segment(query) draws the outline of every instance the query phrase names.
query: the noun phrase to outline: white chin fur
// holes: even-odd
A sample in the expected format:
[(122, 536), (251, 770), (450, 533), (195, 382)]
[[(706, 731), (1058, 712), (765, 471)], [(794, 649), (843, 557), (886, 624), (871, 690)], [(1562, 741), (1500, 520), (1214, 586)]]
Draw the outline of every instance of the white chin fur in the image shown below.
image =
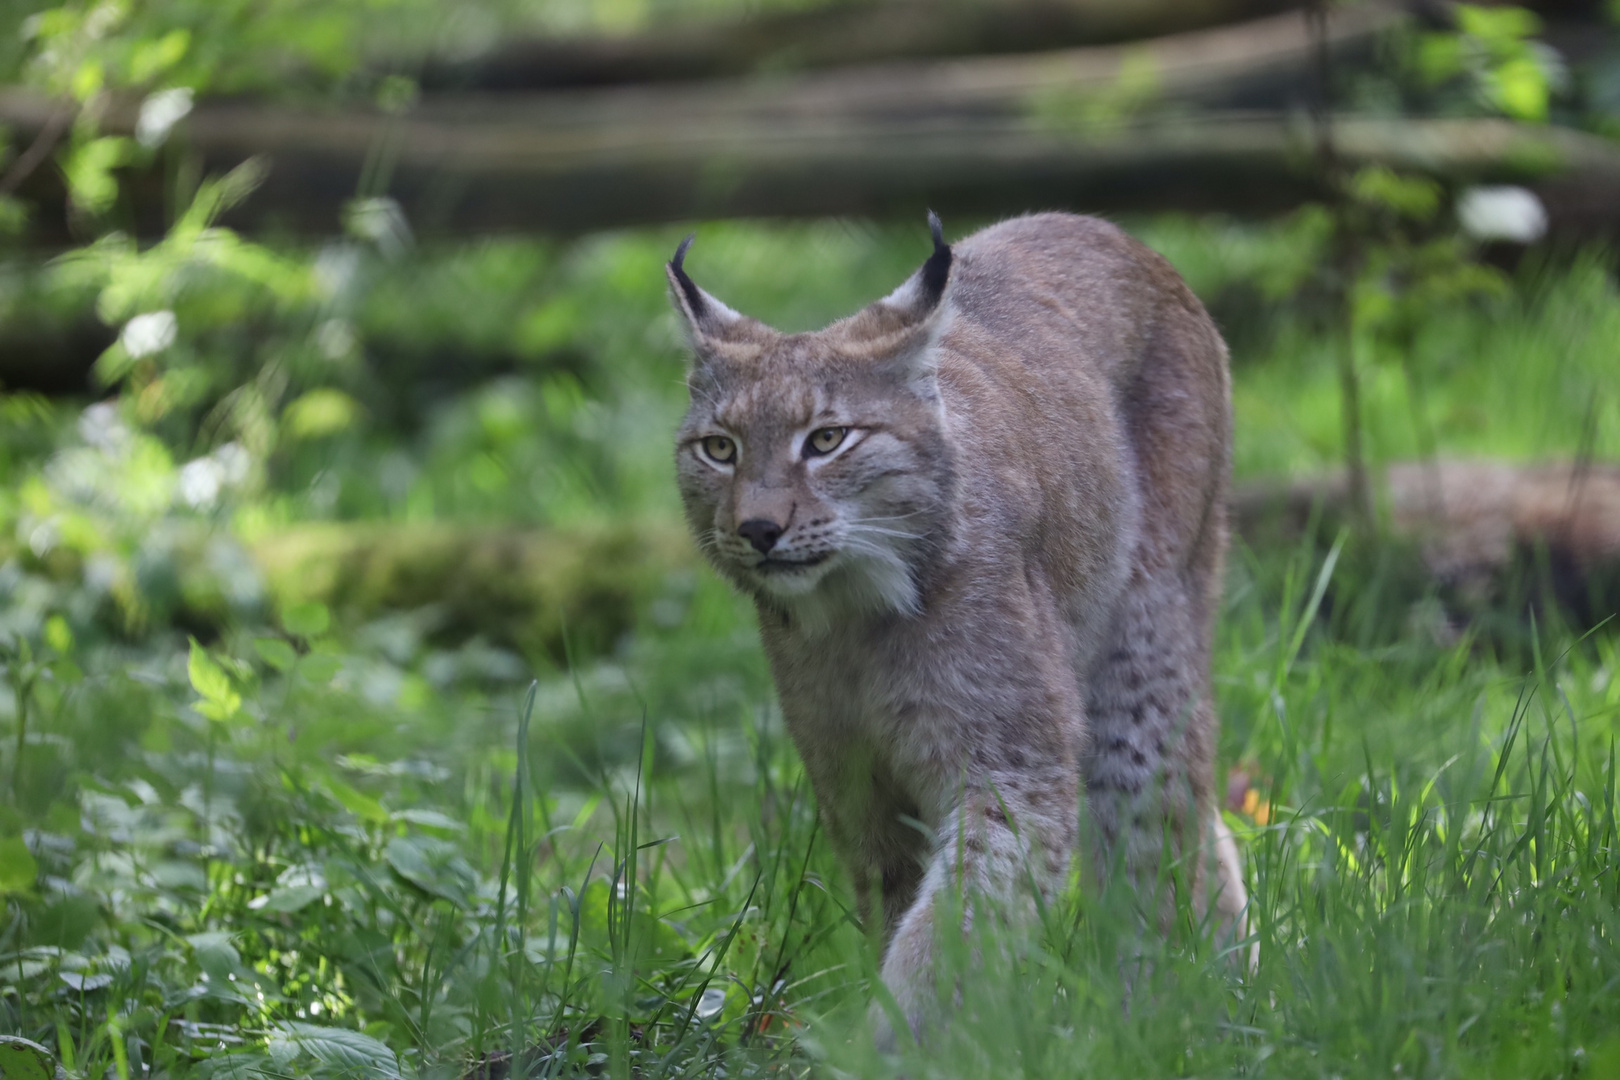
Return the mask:
[(815, 589), (833, 568), (834, 560), (821, 563), (798, 570), (785, 571), (780, 569), (754, 574), (762, 591), (777, 599), (788, 600), (808, 595)]
[(759, 577), (761, 591), (784, 606), (803, 631), (819, 635), (854, 616), (895, 613), (916, 614), (920, 609), (920, 601), (909, 566), (896, 551), (882, 554), (841, 555), (801, 572), (785, 575), (779, 572)]

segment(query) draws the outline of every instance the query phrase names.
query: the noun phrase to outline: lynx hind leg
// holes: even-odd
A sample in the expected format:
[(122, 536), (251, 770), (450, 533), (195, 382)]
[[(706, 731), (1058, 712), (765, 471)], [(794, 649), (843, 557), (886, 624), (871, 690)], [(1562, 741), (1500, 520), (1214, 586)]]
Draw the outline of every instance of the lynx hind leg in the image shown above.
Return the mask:
[[(993, 912), (1026, 920), (1036, 911), (1031, 886), (1049, 900), (1064, 880), (1077, 834), (1078, 770), (1071, 765), (1043, 770), (1041, 774), (997, 776), (984, 790), (969, 791), (938, 837), (934, 851), (912, 902), (901, 916), (883, 957), (881, 978), (914, 1036), (920, 1039), (939, 1018), (939, 988), (936, 982), (942, 916), (960, 912), (964, 934), (987, 904)], [(871, 1012), (878, 1048), (893, 1050), (896, 1041), (887, 1010), (875, 1002)]]
[[(1138, 575), (1122, 600), (1111, 645), (1104, 648), (1088, 679), (1087, 714), (1090, 740), (1082, 760), (1091, 830), (1090, 848), (1099, 876), (1121, 871), (1142, 902), (1152, 901), (1160, 928), (1169, 931), (1178, 903), (1173, 885), (1190, 886), (1194, 904), (1243, 902), (1226, 886), (1211, 898), (1205, 858), (1182, 858), (1218, 838), (1210, 834), (1215, 719), (1207, 688), (1208, 649), (1204, 642), (1203, 622), (1182, 580), (1161, 582)], [(1227, 861), (1217, 858), (1223, 879)], [(1173, 865), (1163, 865), (1168, 851)]]
[[(1208, 846), (1210, 861), (1206, 879), (1213, 894), (1213, 912), (1216, 919), (1217, 941), (1224, 946), (1235, 945), (1249, 937), (1248, 897), (1242, 875), (1242, 858), (1232, 833), (1216, 808), (1211, 814)], [(1244, 953), (1238, 954), (1246, 969), (1252, 973), (1258, 964), (1258, 942), (1252, 942)]]

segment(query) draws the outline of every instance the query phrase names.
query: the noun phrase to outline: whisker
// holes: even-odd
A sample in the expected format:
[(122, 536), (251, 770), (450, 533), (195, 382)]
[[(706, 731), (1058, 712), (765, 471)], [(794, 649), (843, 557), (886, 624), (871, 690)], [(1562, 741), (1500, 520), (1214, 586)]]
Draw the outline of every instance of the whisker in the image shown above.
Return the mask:
[(846, 524), (856, 525), (877, 522), (888, 522), (899, 521), (918, 516), (926, 512), (923, 508), (903, 514), (886, 515), (864, 518), (847, 519)]
[(920, 534), (899, 530), (882, 528), (874, 526), (861, 525), (849, 527), (849, 535), (877, 535), (888, 536), (906, 539), (918, 539)]

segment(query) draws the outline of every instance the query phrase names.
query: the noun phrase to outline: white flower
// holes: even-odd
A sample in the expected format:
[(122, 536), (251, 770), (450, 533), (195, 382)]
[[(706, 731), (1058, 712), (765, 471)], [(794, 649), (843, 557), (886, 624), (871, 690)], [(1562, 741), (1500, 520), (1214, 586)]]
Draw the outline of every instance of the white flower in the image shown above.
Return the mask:
[(116, 405), (111, 402), (100, 402), (87, 407), (81, 414), (78, 425), (80, 435), (88, 445), (105, 453), (114, 453), (123, 449), (129, 442), (130, 432), (123, 422)]
[(171, 88), (150, 95), (142, 102), (135, 130), (136, 139), (144, 147), (150, 149), (161, 145), (167, 138), (172, 128), (193, 109), (193, 91), (189, 88)]
[(174, 342), (177, 331), (177, 322), (174, 313), (168, 309), (135, 316), (126, 324), (119, 339), (130, 358), (139, 358), (156, 353), (168, 347)]
[(193, 508), (201, 509), (214, 505), (226, 481), (225, 468), (213, 457), (204, 457), (189, 462), (181, 469), (178, 480), (178, 491), (182, 500)]
[(1518, 186), (1473, 186), (1463, 192), (1457, 203), (1457, 217), (1464, 232), (1477, 240), (1497, 240), (1528, 244), (1540, 239), (1547, 231), (1547, 214), (1540, 200), (1532, 191)]
[(327, 244), (317, 255), (313, 270), (317, 285), (325, 296), (336, 299), (345, 296), (356, 282), (360, 267), (361, 253), (357, 245), (349, 243)]
[(28, 542), (30, 548), (36, 557), (43, 558), (56, 546), (60, 539), (60, 531), (54, 520), (47, 520), (37, 525), (30, 533)]
[(95, 553), (88, 558), (85, 565), (84, 580), (87, 587), (94, 592), (104, 594), (110, 591), (119, 581), (122, 575), (120, 564), (116, 558), (106, 553)]
[(233, 486), (240, 485), (247, 479), (252, 465), (251, 454), (237, 442), (229, 442), (216, 449), (211, 456), (220, 466), (225, 484)]
[(238, 486), (247, 480), (252, 467), (252, 458), (248, 451), (237, 443), (232, 442), (220, 446), (210, 455), (193, 460), (181, 468), (177, 482), (177, 494), (184, 503), (196, 509), (205, 509), (216, 504), (225, 489)]
[(330, 361), (342, 360), (353, 353), (357, 344), (356, 336), (350, 324), (344, 319), (334, 318), (323, 321), (316, 330), (316, 343), (323, 356)]
[(344, 207), (343, 214), (345, 228), (350, 234), (374, 244), (385, 257), (394, 258), (403, 253), (413, 242), (412, 232), (403, 210), (398, 201), (389, 196), (351, 199)]

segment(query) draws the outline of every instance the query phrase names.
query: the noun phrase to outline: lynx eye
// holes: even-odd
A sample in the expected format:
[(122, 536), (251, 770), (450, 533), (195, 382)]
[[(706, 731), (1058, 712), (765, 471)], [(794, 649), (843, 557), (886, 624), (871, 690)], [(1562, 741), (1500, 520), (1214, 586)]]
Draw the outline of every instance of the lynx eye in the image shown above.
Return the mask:
[(730, 437), (715, 435), (703, 438), (700, 444), (705, 455), (714, 462), (722, 464), (730, 464), (736, 457), (736, 444)]
[(848, 429), (844, 427), (826, 427), (812, 432), (806, 440), (805, 449), (806, 456), (818, 456), (832, 453), (844, 442)]

